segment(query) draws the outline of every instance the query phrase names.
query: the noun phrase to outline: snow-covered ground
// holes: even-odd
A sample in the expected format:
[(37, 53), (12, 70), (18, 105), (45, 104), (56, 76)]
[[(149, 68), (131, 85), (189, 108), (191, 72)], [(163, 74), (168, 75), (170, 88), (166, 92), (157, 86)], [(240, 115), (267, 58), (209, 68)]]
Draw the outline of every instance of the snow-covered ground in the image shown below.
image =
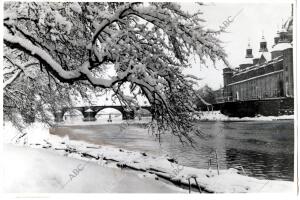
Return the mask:
[[(50, 135), (48, 129), (42, 124), (37, 123), (32, 125), (25, 130), (28, 134), (20, 138), (22, 135), (15, 130), (10, 123), (5, 123), (4, 130), (6, 142), (15, 144), (21, 147), (6, 146), (4, 155), (6, 156), (5, 173), (5, 179), (6, 191), (13, 192), (37, 191), (54, 192), (58, 192), (58, 187), (63, 188), (61, 192), (117, 192), (121, 191), (140, 192), (188, 192), (154, 179), (163, 179), (177, 184), (183, 187), (188, 187), (190, 183), (195, 192), (198, 190), (216, 193), (239, 193), (282, 192), (296, 193), (296, 183), (287, 181), (260, 180), (255, 178), (242, 175), (237, 169), (220, 170), (218, 175), (217, 170), (207, 169), (198, 169), (179, 165), (170, 158), (162, 156), (155, 156), (140, 152), (136, 152), (109, 146), (102, 146), (91, 144), (81, 141), (71, 141), (67, 137), (63, 138), (54, 135)], [(129, 172), (121, 171), (121, 169), (134, 169)], [(140, 186), (129, 185), (130, 183), (135, 184)]]
[(200, 112), (200, 116), (199, 120), (208, 121), (264, 121), (283, 120), (290, 120), (294, 119), (294, 115), (290, 115), (274, 116), (263, 116), (259, 115), (255, 117), (245, 117), (241, 118), (235, 117), (229, 117), (225, 115), (224, 115), (219, 111), (202, 111), (204, 112)]
[(57, 154), (52, 151), (41, 149), (36, 149), (28, 147), (23, 147), (12, 145), (5, 145), (4, 148), (5, 153), (4, 156), (4, 178), (3, 182), (5, 192), (14, 193), (42, 193), (46, 192), (63, 193), (99, 193), (108, 192), (112, 193), (123, 192), (140, 192), (171, 193), (186, 192), (186, 190), (155, 180), (151, 175), (142, 172), (138, 173), (135, 173), (131, 171), (125, 171), (118, 168), (106, 167), (105, 163), (99, 163), (80, 160)]

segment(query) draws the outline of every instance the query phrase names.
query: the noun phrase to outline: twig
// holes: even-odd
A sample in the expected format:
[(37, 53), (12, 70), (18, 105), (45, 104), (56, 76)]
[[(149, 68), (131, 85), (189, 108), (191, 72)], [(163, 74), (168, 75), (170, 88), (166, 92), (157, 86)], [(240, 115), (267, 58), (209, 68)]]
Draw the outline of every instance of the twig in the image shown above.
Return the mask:
[(211, 158), (209, 158), (208, 165), (208, 170), (211, 166)]
[(48, 145), (52, 146), (52, 144), (46, 140), (44, 138), (43, 141), (45, 141)]
[(243, 174), (247, 176), (247, 175), (244, 169), (241, 165), (237, 166), (234, 168), (241, 169), (242, 169), (243, 173)]
[(216, 161), (218, 174), (219, 176), (219, 168), (218, 157), (216, 149), (215, 151), (216, 157)]
[(27, 133), (24, 133), (16, 139), (16, 143), (18, 143), (22, 137), (25, 137), (23, 136), (27, 135)]
[(188, 178), (189, 188), (189, 193), (191, 193), (191, 187), (190, 178)]
[(202, 193), (202, 191), (200, 186), (197, 181), (196, 177), (194, 177), (194, 179), (198, 188), (199, 192)]
[(265, 183), (264, 184), (258, 191), (262, 191), (262, 190), (270, 181), (269, 180)]

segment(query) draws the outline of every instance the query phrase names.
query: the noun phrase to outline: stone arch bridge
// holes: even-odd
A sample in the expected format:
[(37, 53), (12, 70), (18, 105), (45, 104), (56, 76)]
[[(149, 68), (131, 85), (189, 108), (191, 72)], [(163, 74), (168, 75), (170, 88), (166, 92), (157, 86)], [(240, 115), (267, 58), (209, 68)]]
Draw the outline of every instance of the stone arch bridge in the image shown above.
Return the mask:
[[(77, 110), (81, 112), (84, 118), (83, 117), (83, 121), (96, 121), (96, 117), (97, 113), (106, 108), (112, 108), (117, 110), (121, 112), (123, 121), (124, 120), (133, 119), (135, 118), (135, 112), (132, 110), (126, 110), (124, 107), (120, 106), (116, 106), (110, 105), (112, 106), (92, 106), (72, 107), (64, 107), (60, 110), (54, 114), (55, 120), (55, 122), (62, 122), (65, 113), (70, 110)], [(137, 108), (137, 110), (142, 109), (148, 110), (151, 114), (152, 113), (152, 109), (151, 106), (142, 106), (139, 108)]]

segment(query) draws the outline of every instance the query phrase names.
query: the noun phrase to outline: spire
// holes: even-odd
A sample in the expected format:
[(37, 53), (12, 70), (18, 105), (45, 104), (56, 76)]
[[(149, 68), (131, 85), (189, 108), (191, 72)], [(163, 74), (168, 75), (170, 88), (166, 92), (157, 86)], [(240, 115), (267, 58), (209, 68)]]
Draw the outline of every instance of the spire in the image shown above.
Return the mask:
[(250, 43), (250, 39), (248, 39), (248, 42), (247, 49), (252, 49)]
[(263, 31), (262, 32), (262, 39), (261, 39), (259, 52), (268, 52), (267, 45), (267, 43), (264, 36)]
[(264, 31), (262, 29), (262, 35), (261, 42), (266, 42), (264, 35)]
[(278, 23), (277, 26), (276, 37), (279, 37), (280, 34), (278, 33), (280, 33), (280, 29)]

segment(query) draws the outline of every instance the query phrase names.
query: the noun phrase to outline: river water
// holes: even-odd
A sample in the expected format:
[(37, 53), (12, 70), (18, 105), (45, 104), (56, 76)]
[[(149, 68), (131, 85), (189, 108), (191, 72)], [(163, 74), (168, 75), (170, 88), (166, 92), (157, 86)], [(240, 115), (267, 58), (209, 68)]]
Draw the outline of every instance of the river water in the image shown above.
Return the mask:
[(144, 128), (139, 125), (134, 125), (128, 126), (117, 124), (111, 124), (76, 126), (77, 125), (59, 127), (51, 130), (51, 133), (62, 136), (68, 135), (69, 139), (81, 140), (102, 145), (110, 145), (131, 150), (146, 152), (158, 155), (168, 155), (175, 158), (182, 165), (200, 168), (208, 168), (209, 163), (211, 163), (211, 167), (216, 169), (217, 161), (220, 169), (226, 169), (234, 167), (242, 166), (246, 174), (250, 176), (264, 179), (281, 180), (287, 180), (292, 181), (294, 178), (294, 120), (284, 120), (280, 121), (272, 121), (232, 122), (198, 122), (197, 124), (205, 134), (200, 138), (195, 138), (194, 148), (188, 145), (182, 145), (175, 136), (169, 135), (164, 135), (159, 143), (155, 137)]

